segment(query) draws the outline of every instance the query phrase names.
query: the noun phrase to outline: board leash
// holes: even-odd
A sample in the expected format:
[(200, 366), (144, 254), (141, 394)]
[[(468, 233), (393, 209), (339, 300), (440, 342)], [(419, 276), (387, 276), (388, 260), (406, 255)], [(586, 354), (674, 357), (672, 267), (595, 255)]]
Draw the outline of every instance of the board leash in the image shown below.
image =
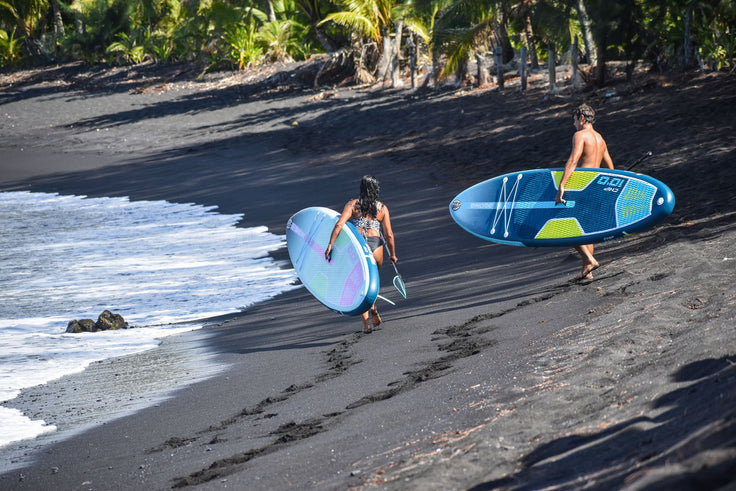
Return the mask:
[(396, 305), (394, 302), (387, 298), (379, 294), (377, 297), (378, 298), (390, 304), (395, 306)]

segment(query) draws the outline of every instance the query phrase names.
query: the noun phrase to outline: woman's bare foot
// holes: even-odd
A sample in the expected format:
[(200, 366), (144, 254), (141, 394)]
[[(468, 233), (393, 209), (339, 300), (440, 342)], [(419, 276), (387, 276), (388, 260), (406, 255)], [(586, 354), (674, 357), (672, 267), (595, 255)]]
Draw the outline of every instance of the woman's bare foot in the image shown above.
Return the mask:
[(371, 317), (372, 319), (373, 327), (378, 327), (381, 323), (382, 321), (380, 316), (378, 313), (377, 309), (375, 307), (371, 309)]

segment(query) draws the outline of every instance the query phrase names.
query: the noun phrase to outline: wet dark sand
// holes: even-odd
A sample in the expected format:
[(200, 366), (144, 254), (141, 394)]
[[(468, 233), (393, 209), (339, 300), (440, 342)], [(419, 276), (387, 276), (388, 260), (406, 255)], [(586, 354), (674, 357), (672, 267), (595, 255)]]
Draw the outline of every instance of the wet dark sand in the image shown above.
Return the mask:
[[(543, 488), (713, 489), (734, 484), (736, 473), (736, 337), (734, 333), (736, 255), (733, 251), (736, 219), (734, 110), (736, 77), (694, 74), (676, 78), (643, 76), (633, 85), (618, 84), (613, 98), (591, 93), (551, 98), (535, 85), (526, 95), (490, 90), (427, 92), (340, 88), (323, 97), (305, 87), (245, 80), (242, 74), (216, 74), (196, 83), (182, 69), (62, 70), (53, 74), (17, 74), (1, 78), (0, 190), (25, 190), (214, 204), (224, 213), (245, 213), (244, 225), (266, 225), (280, 235), (290, 214), (309, 205), (339, 208), (356, 193), (360, 175), (377, 175), (396, 230), (399, 267), (410, 292), (406, 301), (391, 289), (392, 268), (382, 271), (382, 293), (398, 304), (381, 306), (384, 324), (370, 336), (360, 335), (360, 320), (332, 315), (300, 288), (195, 332), (165, 340), (159, 350), (93, 365), (85, 372), (24, 393), (7, 404), (60, 427), (57, 435), (2, 450), (16, 467), (0, 475), (1, 489), (163, 489), (178, 487), (253, 489), (379, 487), (402, 489)], [(559, 166), (566, 160), (572, 133), (571, 108), (585, 99), (600, 112), (596, 128), (606, 136), (616, 165), (622, 167), (650, 149), (655, 154), (636, 169), (667, 182), (677, 197), (676, 211), (659, 227), (637, 236), (598, 246), (596, 256), (602, 265), (593, 282), (575, 283), (580, 261), (567, 249), (523, 249), (487, 243), (465, 233), (450, 219), (446, 206), (460, 190), (482, 179), (520, 168)], [(176, 389), (168, 399), (146, 391), (140, 410), (118, 414), (111, 388), (117, 376), (146, 360), (150, 364), (189, 351), (227, 369), (216, 376)], [(78, 431), (79, 395), (70, 404), (70, 392), (87, 392), (98, 422)]]

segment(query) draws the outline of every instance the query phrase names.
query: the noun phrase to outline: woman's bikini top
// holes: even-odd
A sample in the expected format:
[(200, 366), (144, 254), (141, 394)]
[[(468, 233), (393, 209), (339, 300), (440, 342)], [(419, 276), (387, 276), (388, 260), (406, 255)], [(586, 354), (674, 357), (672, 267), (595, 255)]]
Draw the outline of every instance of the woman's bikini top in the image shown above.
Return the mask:
[[(351, 218), (350, 220), (358, 229), (362, 231), (373, 230), (380, 233), (380, 229), (381, 225), (379, 219), (367, 219), (362, 217), (356, 218)], [(377, 202), (376, 207), (377, 213), (379, 213), (383, 206), (381, 202)]]

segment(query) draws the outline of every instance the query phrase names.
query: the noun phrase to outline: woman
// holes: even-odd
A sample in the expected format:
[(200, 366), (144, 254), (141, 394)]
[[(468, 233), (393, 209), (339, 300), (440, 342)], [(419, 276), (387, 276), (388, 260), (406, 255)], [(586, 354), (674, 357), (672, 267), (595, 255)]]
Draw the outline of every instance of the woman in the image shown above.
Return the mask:
[[(381, 268), (384, 258), (383, 253), (384, 237), (389, 250), (391, 262), (397, 262), (394, 239), (390, 221), (389, 209), (378, 200), (380, 189), (378, 180), (374, 177), (366, 175), (362, 179), (360, 185), (360, 197), (349, 201), (345, 206), (343, 211), (331, 234), (330, 240), (325, 252), (325, 258), (330, 259), (333, 245), (345, 223), (350, 220), (361, 233), (373, 254), (379, 269)], [(381, 324), (381, 319), (374, 303), (370, 310), (371, 318), (374, 328)], [(369, 311), (362, 313), (363, 333), (373, 332), (368, 321)], [(381, 235), (381, 227), (383, 231), (383, 239)]]

